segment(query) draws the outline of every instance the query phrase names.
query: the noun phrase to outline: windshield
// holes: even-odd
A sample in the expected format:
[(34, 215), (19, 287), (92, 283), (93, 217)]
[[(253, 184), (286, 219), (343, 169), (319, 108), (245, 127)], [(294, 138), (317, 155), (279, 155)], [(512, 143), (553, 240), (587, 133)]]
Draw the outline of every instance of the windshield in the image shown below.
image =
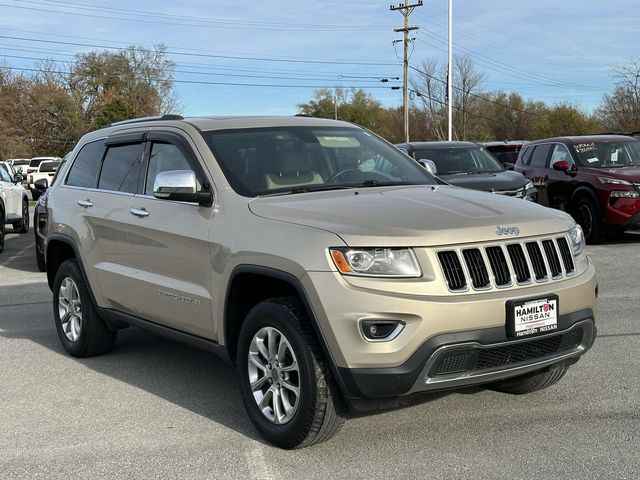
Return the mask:
[(605, 168), (640, 167), (640, 141), (629, 141), (627, 142), (591, 142), (574, 144), (573, 147), (577, 155), (580, 164), (587, 167), (594, 168)]
[(439, 183), (427, 171), (393, 146), (386, 143), (367, 131), (358, 128), (338, 127), (321, 128), (303, 127), (275, 127), (204, 132), (203, 136), (212, 150), (232, 187), (241, 195), (248, 196), (283, 193), (299, 193), (322, 190), (389, 185), (431, 185)]
[(31, 159), (29, 163), (29, 167), (38, 167), (43, 161), (43, 159)]
[(440, 147), (415, 152), (416, 159), (428, 159), (433, 161), (436, 165), (438, 175), (448, 175), (472, 173), (472, 174), (483, 173), (495, 173), (502, 172), (504, 169), (500, 163), (489, 153), (480, 147)]

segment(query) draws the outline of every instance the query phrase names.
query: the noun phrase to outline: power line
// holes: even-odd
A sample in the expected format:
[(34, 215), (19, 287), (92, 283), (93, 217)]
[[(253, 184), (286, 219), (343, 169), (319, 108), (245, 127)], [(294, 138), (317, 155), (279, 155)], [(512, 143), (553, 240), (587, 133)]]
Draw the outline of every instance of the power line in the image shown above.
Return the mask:
[[(51, 7), (51, 3), (28, 0), (20, 0), (21, 5), (0, 3), (0, 6), (49, 13), (55, 13), (92, 18), (97, 18), (138, 23), (144, 18), (144, 23), (148, 23), (164, 25), (224, 29), (235, 29), (244, 28), (254, 30), (266, 30), (300, 31), (304, 32), (312, 30), (317, 31), (342, 31), (363, 30), (381, 30), (390, 26), (335, 25), (309, 24), (304, 25), (296, 24), (278, 24), (274, 23), (237, 21), (222, 19), (209, 20), (192, 17), (191, 23), (186, 23), (178, 19), (182, 16), (162, 15), (140, 11), (90, 6), (77, 6), (83, 4), (73, 4), (69, 1), (64, 3), (75, 5), (73, 8), (92, 11), (115, 11), (128, 12), (121, 15), (133, 15), (134, 18), (93, 13), (83, 13), (79, 11), (57, 10), (32, 6), (25, 6), (24, 3)], [(148, 19), (157, 17), (169, 19), (166, 21)], [(62, 5), (53, 5), (59, 8), (72, 8)]]
[[(186, 80), (174, 79), (173, 82), (176, 83), (200, 85), (237, 86), (246, 87), (262, 87), (285, 88), (333, 88), (333, 85), (311, 85), (289, 84), (269, 84), (247, 83), (225, 82), (202, 81), (194, 80)], [(347, 89), (392, 89), (393, 87), (374, 85), (352, 85), (341, 87)], [(41, 69), (17, 67), (7, 67), (8, 69), (13, 70), (42, 73)], [(115, 78), (123, 78), (122, 75), (101, 74), (102, 77)], [(67, 74), (70, 72), (50, 70), (49, 73), (58, 74)], [(87, 74), (75, 73), (81, 76), (93, 76), (93, 74)], [(159, 78), (150, 78), (154, 80), (159, 80)]]
[[(367, 66), (384, 66), (397, 65), (394, 63), (365, 62), (355, 61), (340, 61), (318, 60), (290, 59), (282, 59), (270, 57), (251, 57), (236, 55), (208, 54), (203, 53), (181, 52), (171, 51), (167, 50), (165, 53), (171, 55), (185, 56), (207, 58), (220, 58), (238, 60), (291, 63), (312, 64), (358, 65)], [(51, 44), (55, 44), (112, 50), (124, 51), (129, 50), (129, 48), (87, 43), (75, 42), (68, 42), (57, 40), (46, 40), (4, 35), (0, 35), (0, 38)]]

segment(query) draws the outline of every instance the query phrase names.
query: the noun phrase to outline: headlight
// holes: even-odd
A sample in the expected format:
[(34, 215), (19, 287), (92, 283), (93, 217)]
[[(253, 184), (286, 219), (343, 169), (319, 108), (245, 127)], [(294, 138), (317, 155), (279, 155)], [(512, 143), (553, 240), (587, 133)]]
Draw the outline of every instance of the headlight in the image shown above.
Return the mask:
[(575, 256), (579, 255), (584, 251), (585, 247), (585, 240), (584, 236), (583, 231), (580, 225), (576, 225), (576, 226), (569, 230), (568, 234), (570, 242), (570, 246), (574, 255)]
[(421, 271), (414, 253), (411, 249), (405, 248), (331, 248), (330, 253), (336, 267), (342, 274), (362, 276), (397, 277), (416, 278), (421, 276)]
[(527, 184), (522, 187), (519, 188), (517, 196), (521, 197), (519, 198), (524, 198), (528, 200), (533, 200), (532, 198), (528, 198), (532, 196), (527, 194), (528, 191), (534, 188), (534, 185), (532, 181), (529, 181)]
[(623, 180), (614, 178), (606, 177), (597, 177), (600, 182), (604, 184), (625, 185), (633, 186), (634, 185), (630, 182)]
[(633, 198), (635, 199), (640, 198), (640, 194), (638, 191), (634, 190), (614, 190), (610, 192), (610, 197), (615, 198)]

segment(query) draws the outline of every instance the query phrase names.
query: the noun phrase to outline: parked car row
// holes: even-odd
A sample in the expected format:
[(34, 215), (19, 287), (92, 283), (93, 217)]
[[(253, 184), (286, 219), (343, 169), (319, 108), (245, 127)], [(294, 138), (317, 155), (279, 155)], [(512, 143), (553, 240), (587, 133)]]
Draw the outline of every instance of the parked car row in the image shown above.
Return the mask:
[(59, 166), (62, 160), (60, 157), (42, 156), (44, 157), (35, 157), (31, 159), (9, 159), (3, 162), (5, 165), (11, 165), (14, 170), (22, 175), (22, 182), (25, 188), (31, 191), (33, 200), (37, 200), (42, 191), (35, 188), (35, 182), (40, 179), (46, 179), (50, 182)]

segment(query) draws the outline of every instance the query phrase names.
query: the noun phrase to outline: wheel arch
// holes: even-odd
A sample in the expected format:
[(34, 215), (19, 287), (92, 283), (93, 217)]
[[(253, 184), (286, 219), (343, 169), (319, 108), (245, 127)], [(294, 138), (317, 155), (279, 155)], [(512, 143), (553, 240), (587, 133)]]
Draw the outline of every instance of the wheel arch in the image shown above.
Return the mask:
[(91, 296), (92, 301), (97, 305), (93, 291), (88, 279), (77, 245), (71, 237), (57, 233), (47, 235), (45, 254), (47, 271), (47, 279), (50, 289), (52, 289), (57, 271), (62, 263), (69, 259), (75, 259), (78, 263), (79, 267)]
[[(224, 337), (224, 344), (231, 360), (235, 363), (235, 359), (238, 336), (241, 327), (248, 312), (261, 301), (280, 296), (295, 296), (299, 298), (308, 316), (313, 329), (327, 363), (334, 367), (333, 359), (322, 334), (310, 300), (300, 280), (290, 273), (269, 267), (255, 265), (243, 264), (235, 267), (231, 273), (227, 286), (225, 298), (223, 327)], [(249, 295), (248, 300), (245, 295)]]
[(570, 209), (574, 210), (577, 205), (578, 201), (583, 198), (587, 198), (593, 201), (599, 213), (603, 212), (602, 211), (600, 201), (596, 193), (591, 186), (581, 185), (573, 192), (570, 203)]

